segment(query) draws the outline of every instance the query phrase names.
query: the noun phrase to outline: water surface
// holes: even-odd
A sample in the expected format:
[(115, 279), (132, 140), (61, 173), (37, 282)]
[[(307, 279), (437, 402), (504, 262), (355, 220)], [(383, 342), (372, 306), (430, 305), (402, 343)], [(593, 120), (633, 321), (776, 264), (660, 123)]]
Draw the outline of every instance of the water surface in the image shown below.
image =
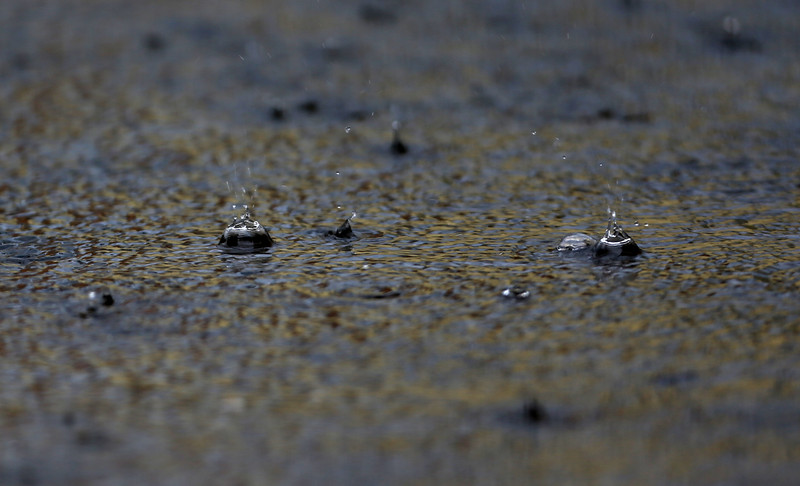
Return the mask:
[[(798, 193), (798, 11), (794, 3), (572, 2), (564, 6), (503, 2), (365, 3), (272, 5), (258, 2), (43, 2), (40, 9), (14, 0), (1, 6), (2, 25), (0, 135), (0, 356), (0, 482), (11, 484), (319, 484), (406, 484), (489, 483), (518, 484), (522, 477), (553, 484), (793, 483), (799, 471), (798, 283), (800, 276)], [(602, 236), (609, 205), (646, 254), (625, 263), (566, 258), (554, 250), (562, 237), (575, 231)], [(215, 247), (221, 233), (244, 202), (277, 242), (266, 253), (229, 256)], [(354, 239), (338, 240), (324, 236), (354, 212)], [(397, 120), (408, 154), (391, 153), (392, 125)], [(110, 307), (89, 300), (89, 292), (103, 287), (114, 296)], [(528, 298), (506, 298), (501, 293), (514, 284), (531, 292)]]

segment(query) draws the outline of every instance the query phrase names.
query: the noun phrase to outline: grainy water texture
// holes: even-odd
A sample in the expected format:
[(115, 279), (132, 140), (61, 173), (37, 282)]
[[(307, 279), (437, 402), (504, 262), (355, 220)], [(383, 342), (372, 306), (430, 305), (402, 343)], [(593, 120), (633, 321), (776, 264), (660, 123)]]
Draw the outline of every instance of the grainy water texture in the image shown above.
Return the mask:
[[(800, 475), (800, 110), (800, 5), (795, 1), (667, 1), (645, 0), (506, 1), (2, 0), (0, 12), (0, 485), (610, 484), (796, 484)], [(611, 208), (645, 254), (624, 261), (559, 255), (560, 238), (578, 232), (601, 237)], [(228, 254), (216, 247), (221, 233), (246, 204), (276, 242), (264, 253)], [(327, 235), (353, 214), (354, 239)]]

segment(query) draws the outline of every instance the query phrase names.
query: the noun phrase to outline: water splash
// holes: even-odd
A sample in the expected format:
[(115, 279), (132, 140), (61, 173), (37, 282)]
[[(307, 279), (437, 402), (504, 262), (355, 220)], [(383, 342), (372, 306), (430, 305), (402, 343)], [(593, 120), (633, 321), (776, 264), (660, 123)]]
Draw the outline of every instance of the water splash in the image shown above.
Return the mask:
[[(253, 218), (250, 203), (236, 202), (230, 206), (235, 213), (230, 224), (226, 227), (218, 242), (218, 247), (227, 253), (256, 253), (265, 251), (274, 245), (274, 241), (261, 223)], [(241, 189), (243, 198), (247, 199), (247, 190), (242, 185)], [(251, 197), (254, 198), (255, 194), (254, 190)]]
[(616, 211), (609, 206), (607, 208), (608, 220), (606, 234), (610, 232), (617, 231), (619, 228)]
[(606, 256), (634, 256), (640, 254), (642, 251), (635, 242), (619, 224), (617, 220), (617, 213), (609, 207), (607, 208), (608, 214), (608, 219), (607, 228), (604, 235), (597, 244), (594, 249), (595, 256), (601, 257)]
[(393, 131), (392, 141), (390, 145), (390, 152), (395, 155), (403, 155), (408, 153), (409, 149), (407, 145), (401, 140), (399, 133), (400, 128), (400, 124), (398, 120), (394, 120), (392, 123), (392, 133)]
[(354, 211), (350, 217), (346, 218), (342, 224), (334, 231), (329, 231), (328, 234), (341, 239), (348, 239), (352, 238), (356, 236), (352, 229), (351, 222), (358, 214)]
[(233, 217), (232, 225), (239, 221), (249, 220), (252, 219), (251, 213), (249, 205), (240, 203), (235, 203), (231, 205), (232, 210), (236, 211), (239, 215)]

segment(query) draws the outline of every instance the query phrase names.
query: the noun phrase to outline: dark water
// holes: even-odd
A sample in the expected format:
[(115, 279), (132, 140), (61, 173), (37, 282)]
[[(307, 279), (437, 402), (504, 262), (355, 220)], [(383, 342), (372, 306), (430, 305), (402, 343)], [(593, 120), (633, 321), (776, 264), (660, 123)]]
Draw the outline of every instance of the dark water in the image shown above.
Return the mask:
[[(800, 465), (800, 264), (798, 8), (794, 2), (642, 2), (293, 2), (4, 2), (0, 8), (0, 293), (0, 484), (517, 484), (534, 481), (550, 484), (794, 484)], [(645, 254), (626, 262), (563, 257), (554, 248), (570, 232), (602, 236), (609, 206)], [(227, 255), (215, 247), (223, 230), (246, 202), (277, 243), (267, 253)], [(354, 239), (339, 240), (325, 235), (353, 213)], [(407, 153), (392, 146), (394, 121)], [(528, 298), (503, 297), (513, 285)]]

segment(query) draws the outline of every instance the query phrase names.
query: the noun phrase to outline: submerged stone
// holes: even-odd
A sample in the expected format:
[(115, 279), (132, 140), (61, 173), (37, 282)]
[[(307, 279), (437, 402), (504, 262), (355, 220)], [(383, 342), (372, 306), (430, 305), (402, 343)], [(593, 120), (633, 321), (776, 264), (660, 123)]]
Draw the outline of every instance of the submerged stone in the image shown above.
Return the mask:
[(219, 241), (218, 246), (224, 250), (230, 250), (234, 252), (252, 252), (272, 247), (275, 243), (265, 228), (257, 221), (250, 218), (249, 213), (238, 218), (235, 218), (234, 222), (225, 229)]

